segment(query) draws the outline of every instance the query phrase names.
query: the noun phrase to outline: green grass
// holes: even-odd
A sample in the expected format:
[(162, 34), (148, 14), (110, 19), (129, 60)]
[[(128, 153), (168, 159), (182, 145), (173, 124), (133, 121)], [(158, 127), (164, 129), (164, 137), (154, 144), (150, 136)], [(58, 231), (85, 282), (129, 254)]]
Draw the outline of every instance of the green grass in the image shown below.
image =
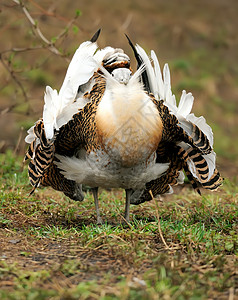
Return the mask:
[[(0, 214), (0, 240), (1, 244), (0, 259), (0, 299), (7, 299), (191, 299), (226, 298), (237, 290), (238, 227), (237, 192), (238, 194), (237, 182), (225, 180), (223, 187), (216, 193), (206, 193), (201, 197), (186, 186), (156, 205), (153, 201), (137, 206), (131, 206), (131, 224), (125, 225), (121, 216), (124, 209), (124, 191), (100, 191), (100, 205), (105, 225), (97, 226), (92, 196), (88, 190), (84, 202), (75, 202), (48, 188), (38, 189), (33, 196), (29, 196), (30, 187), (27, 176), (27, 167), (23, 170), (21, 165), (22, 157), (14, 156), (11, 151), (0, 155), (1, 171)], [(161, 241), (163, 236), (167, 246)], [(160, 220), (156, 218), (158, 212)], [(161, 227), (162, 237), (159, 231)]]

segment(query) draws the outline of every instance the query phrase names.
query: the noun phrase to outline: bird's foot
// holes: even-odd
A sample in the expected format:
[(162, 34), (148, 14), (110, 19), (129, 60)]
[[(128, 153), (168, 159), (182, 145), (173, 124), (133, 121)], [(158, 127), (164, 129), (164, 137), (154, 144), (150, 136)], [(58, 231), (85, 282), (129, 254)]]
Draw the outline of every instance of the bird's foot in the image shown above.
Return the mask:
[(97, 216), (97, 225), (103, 225), (104, 223), (104, 222), (100, 216)]

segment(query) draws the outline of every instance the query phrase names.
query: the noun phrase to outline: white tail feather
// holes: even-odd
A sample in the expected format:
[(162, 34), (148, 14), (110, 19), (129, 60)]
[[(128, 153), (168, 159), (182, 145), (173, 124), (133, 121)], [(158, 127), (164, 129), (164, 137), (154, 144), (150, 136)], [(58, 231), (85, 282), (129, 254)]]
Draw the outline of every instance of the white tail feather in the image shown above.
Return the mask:
[(75, 53), (70, 63), (63, 83), (59, 93), (62, 103), (64, 107), (68, 105), (71, 101), (75, 99), (77, 92), (79, 86), (84, 84), (88, 82), (91, 77), (92, 77), (98, 66), (98, 65), (93, 56), (97, 48), (96, 43), (86, 42), (82, 43)]
[(101, 63), (106, 56), (110, 54), (114, 54), (116, 49), (111, 47), (106, 47), (103, 49), (101, 49), (96, 52), (94, 56), (94, 58), (100, 65)]
[(188, 120), (196, 125), (207, 137), (211, 146), (213, 146), (213, 141), (214, 143), (213, 136), (213, 132), (211, 128), (206, 122), (205, 118), (203, 116), (197, 117), (192, 113), (187, 116), (187, 120)]
[(151, 53), (151, 57), (154, 64), (155, 80), (156, 84), (156, 88), (155, 95), (156, 99), (164, 99), (164, 85), (162, 77), (162, 75), (160, 67), (159, 62), (156, 55), (154, 51), (152, 49)]
[(178, 114), (180, 114), (185, 117), (189, 115), (192, 109), (193, 104), (194, 100), (194, 98), (191, 93), (188, 93), (188, 95), (184, 89), (182, 92), (182, 93), (178, 107)]
[(31, 142), (35, 140), (35, 135), (33, 130), (35, 126), (34, 124), (27, 132), (28, 134), (25, 138), (25, 142), (31, 144)]
[(145, 69), (147, 73), (150, 86), (152, 93), (155, 94), (156, 92), (156, 86), (155, 75), (154, 70), (152, 66), (149, 58), (146, 53), (144, 49), (137, 44), (135, 47), (138, 53), (141, 57), (145, 66)]
[(47, 139), (51, 139), (53, 137), (55, 128), (57, 130), (62, 126), (68, 122), (77, 111), (77, 104), (79, 109), (81, 107), (79, 99), (76, 103), (73, 103), (75, 100), (79, 86), (84, 84), (88, 82), (98, 68), (98, 64), (93, 56), (97, 48), (97, 44), (88, 41), (83, 43), (82, 43), (76, 51), (71, 61), (67, 70), (66, 75), (59, 93), (55, 90), (48, 86), (47, 86), (44, 98), (45, 102), (43, 113), (43, 120)]
[(56, 121), (57, 115), (60, 113), (61, 109), (61, 102), (59, 98), (57, 90), (53, 90), (50, 86), (47, 86), (46, 89), (45, 93), (44, 98), (45, 103), (43, 111), (43, 119), (46, 136), (47, 140), (53, 138), (54, 133), (54, 129), (58, 130), (58, 127)]
[(213, 150), (211, 153), (203, 156), (206, 161), (208, 165), (209, 170), (208, 179), (209, 180), (213, 174), (215, 170), (216, 164), (216, 154)]

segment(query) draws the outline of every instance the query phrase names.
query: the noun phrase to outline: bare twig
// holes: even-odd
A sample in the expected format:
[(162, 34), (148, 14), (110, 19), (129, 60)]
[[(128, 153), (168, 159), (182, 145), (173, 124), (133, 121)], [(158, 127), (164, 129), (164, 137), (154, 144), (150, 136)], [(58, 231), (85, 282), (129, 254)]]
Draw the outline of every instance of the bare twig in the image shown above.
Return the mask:
[(22, 84), (18, 79), (15, 74), (15, 72), (11, 69), (10, 65), (6, 64), (1, 54), (0, 55), (0, 59), (2, 63), (2, 64), (4, 67), (8, 72), (12, 78), (19, 87), (23, 95), (26, 102), (28, 101), (28, 98), (25, 90)]
[(14, 150), (14, 155), (16, 155), (18, 150), (19, 150), (19, 147), (22, 139), (23, 133), (24, 128), (22, 126), (20, 132), (16, 146)]
[(78, 17), (78, 15), (76, 15), (73, 19), (69, 21), (69, 22), (64, 29), (63, 31), (62, 29), (62, 32), (58, 34), (59, 35), (55, 37), (55, 41), (57, 41), (63, 37), (64, 37), (71, 27), (75, 21)]
[(120, 26), (121, 31), (125, 32), (128, 28), (132, 20), (133, 15), (131, 13), (129, 14), (128, 15), (125, 21), (121, 26), (121, 28)]
[(235, 291), (234, 287), (230, 287), (229, 292), (229, 296), (228, 300), (233, 300), (235, 295)]
[(5, 54), (11, 52), (15, 52), (19, 53), (20, 52), (24, 52), (36, 50), (46, 49), (46, 46), (42, 45), (38, 45), (40, 46), (31, 47), (19, 48), (15, 48), (15, 47), (1, 51), (1, 54)]
[(28, 10), (25, 6), (23, 2), (20, 0), (11, 0), (13, 1), (17, 4), (20, 5), (25, 15), (29, 21), (32, 26), (33, 29), (42, 41), (47, 45), (49, 50), (55, 54), (60, 55), (58, 56), (63, 56), (61, 52), (57, 49), (51, 41), (49, 41), (41, 31), (36, 20), (33, 19)]
[(151, 190), (149, 192), (153, 200), (154, 200), (155, 206), (156, 209), (155, 209), (157, 220), (158, 218), (158, 228), (160, 236), (161, 239), (166, 249), (170, 249), (165, 240), (163, 236), (163, 234), (161, 228), (160, 219), (158, 211), (158, 205), (155, 199)]
[(120, 214), (120, 216), (123, 220), (130, 228), (131, 230), (132, 228), (132, 227), (130, 223), (126, 220), (124, 216)]
[(47, 16), (54, 17), (64, 22), (68, 22), (68, 18), (67, 20), (65, 17), (58, 15), (56, 15), (56, 14), (52, 12), (52, 7), (54, 8), (56, 3), (54, 1), (51, 6), (46, 10), (41, 6), (39, 4), (32, 0), (29, 0), (32, 4), (33, 5), (40, 10), (43, 14)]

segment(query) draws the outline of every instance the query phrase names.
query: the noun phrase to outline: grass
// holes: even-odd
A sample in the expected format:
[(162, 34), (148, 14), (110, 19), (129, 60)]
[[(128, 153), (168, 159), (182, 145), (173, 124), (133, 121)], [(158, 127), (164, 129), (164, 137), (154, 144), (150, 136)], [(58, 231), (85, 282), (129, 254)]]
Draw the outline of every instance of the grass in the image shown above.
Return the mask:
[[(0, 299), (7, 299), (209, 299), (234, 299), (235, 292), (237, 292), (238, 240), (237, 182), (226, 180), (219, 193), (206, 193), (201, 197), (196, 194), (187, 186), (177, 190), (177, 194), (164, 197), (163, 201), (158, 201), (157, 205), (152, 201), (139, 206), (131, 206), (131, 224), (125, 225), (121, 216), (124, 209), (124, 192), (119, 190), (100, 191), (100, 204), (105, 224), (97, 226), (92, 196), (88, 190), (84, 202), (75, 202), (48, 188), (40, 189), (33, 195), (28, 197), (30, 189), (26, 169), (22, 170), (22, 157), (17, 157), (10, 151), (0, 156), (1, 169), (0, 220)], [(168, 247), (164, 244), (159, 233), (159, 224)], [(157, 206), (160, 219), (155, 218)]]

